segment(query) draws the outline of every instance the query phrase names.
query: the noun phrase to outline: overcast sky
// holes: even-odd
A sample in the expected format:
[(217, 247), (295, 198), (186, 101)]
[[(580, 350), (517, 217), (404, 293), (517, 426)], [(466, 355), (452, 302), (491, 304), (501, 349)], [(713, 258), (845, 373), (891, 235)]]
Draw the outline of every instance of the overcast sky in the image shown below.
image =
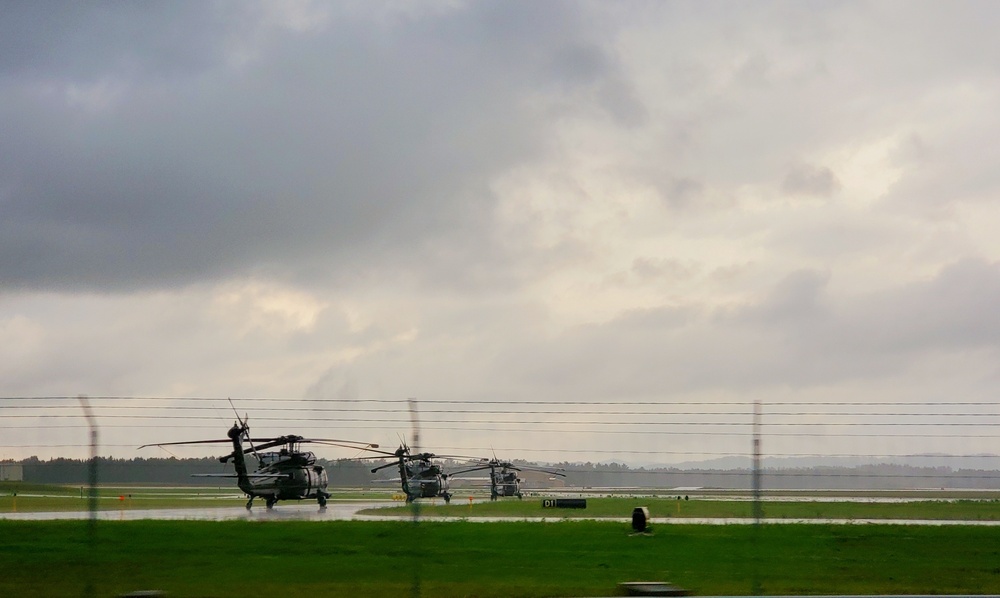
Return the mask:
[[(231, 2), (5, 2), (0, 26), (0, 377), (3, 396), (279, 397), (288, 399), (494, 401), (660, 402), (673, 405), (769, 402), (996, 402), (1000, 363), (1000, 3), (980, 2)], [(964, 442), (949, 428), (934, 451), (996, 451), (996, 437)], [(608, 448), (622, 439), (569, 434), (545, 442), (565, 449)], [(445, 446), (471, 446), (473, 440), (438, 430), (423, 440)], [(505, 448), (542, 442), (530, 435), (488, 440)], [(390, 444), (403, 428), (358, 431)], [(37, 429), (11, 445), (38, 443), (50, 434)], [(635, 451), (652, 448), (637, 438), (625, 443)], [(7, 447), (0, 455), (37, 454)]]

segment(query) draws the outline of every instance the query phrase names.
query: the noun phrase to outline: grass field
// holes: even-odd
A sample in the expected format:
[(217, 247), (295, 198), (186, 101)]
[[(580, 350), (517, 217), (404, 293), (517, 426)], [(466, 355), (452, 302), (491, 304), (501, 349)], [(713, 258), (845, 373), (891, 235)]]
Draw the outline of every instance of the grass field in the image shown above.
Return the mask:
[[(643, 498), (604, 497), (587, 499), (587, 509), (559, 509), (543, 508), (541, 499), (486, 501), (463, 502), (455, 499), (448, 505), (438, 502), (432, 504), (424, 503), (419, 508), (421, 517), (517, 517), (578, 518), (630, 517), (633, 507), (648, 506), (651, 517), (692, 518), (751, 518), (753, 505), (748, 501), (698, 499), (684, 501), (671, 498)], [(799, 501), (791, 502), (773, 499), (762, 502), (765, 518), (790, 519), (882, 519), (984, 521), (1000, 520), (1000, 501), (963, 499), (947, 501), (879, 502), (817, 502)], [(410, 513), (410, 506), (363, 510), (364, 514), (387, 515), (404, 515)]]
[(80, 595), (88, 584), (96, 596), (111, 596), (142, 589), (165, 590), (171, 598), (304, 595), (393, 597), (421, 595), (434, 597), (591, 596), (614, 594), (617, 582), (644, 580), (668, 581), (702, 595), (799, 594), (851, 594), (1000, 593), (1000, 528), (964, 526), (801, 525), (727, 526), (672, 525), (655, 529), (651, 536), (631, 536), (628, 524), (587, 521), (542, 523), (404, 522), (167, 522), (163, 521), (97, 522), (92, 541), (85, 521), (34, 522), (0, 521), (0, 596)]

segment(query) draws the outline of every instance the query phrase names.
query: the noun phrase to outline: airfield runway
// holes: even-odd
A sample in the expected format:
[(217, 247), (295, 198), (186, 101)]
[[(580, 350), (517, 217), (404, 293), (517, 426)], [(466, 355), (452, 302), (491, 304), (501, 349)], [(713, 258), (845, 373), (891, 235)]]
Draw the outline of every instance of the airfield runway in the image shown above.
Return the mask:
[[(372, 508), (398, 506), (399, 502), (381, 501), (330, 501), (325, 509), (320, 509), (314, 504), (283, 503), (270, 510), (263, 507), (248, 511), (241, 507), (103, 510), (97, 512), (97, 519), (106, 521), (173, 520), (226, 521), (231, 520), (266, 521), (385, 521), (389, 520), (410, 521), (410, 516), (361, 515), (360, 511)], [(760, 522), (767, 524), (861, 524), (942, 526), (947, 525), (1000, 526), (1000, 521), (956, 520), (860, 519), (797, 519), (793, 518), (765, 519)], [(425, 517), (424, 521), (459, 521), (478, 522), (525, 521), (549, 522), (566, 520), (599, 520), (629, 524), (632, 518), (594, 518), (580, 517), (566, 518), (554, 516), (550, 517)], [(90, 518), (89, 511), (50, 512), (0, 513), (0, 519), (41, 521), (50, 520), (77, 520)], [(756, 522), (751, 518), (688, 518), (676, 517), (662, 518), (652, 517), (649, 522), (653, 525), (678, 524), (722, 525), (749, 525)]]
[[(338, 502), (330, 501), (325, 509), (319, 509), (314, 503), (304, 504), (282, 503), (270, 510), (262, 505), (249, 511), (243, 507), (147, 509), (126, 509), (97, 511), (98, 520), (119, 521), (146, 520), (190, 520), (213, 521), (240, 520), (280, 521), (293, 520), (320, 521), (348, 520), (364, 518), (356, 514), (361, 510), (383, 506), (389, 506), (399, 503), (369, 501), (359, 502)], [(65, 511), (55, 512), (0, 513), (0, 519), (41, 521), (46, 520), (89, 519), (90, 511)]]

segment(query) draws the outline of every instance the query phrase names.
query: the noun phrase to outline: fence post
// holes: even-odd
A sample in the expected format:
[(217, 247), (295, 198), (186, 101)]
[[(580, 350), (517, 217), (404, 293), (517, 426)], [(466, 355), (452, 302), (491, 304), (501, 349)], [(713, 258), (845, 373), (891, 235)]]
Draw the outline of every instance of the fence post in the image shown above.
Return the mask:
[(760, 538), (763, 513), (761, 498), (761, 439), (760, 435), (761, 421), (761, 405), (759, 399), (754, 403), (753, 426), (753, 467), (752, 476), (753, 510), (754, 521), (752, 537), (753, 551), (754, 555), (753, 570), (751, 585), (751, 595), (760, 596), (763, 592), (760, 576)]
[[(79, 400), (90, 429), (90, 458), (88, 466), (88, 500), (89, 518), (87, 528), (88, 543), (90, 547), (91, 559), (96, 553), (97, 492), (98, 476), (97, 449), (98, 445), (98, 429), (97, 422), (87, 398), (81, 395)], [(95, 591), (92, 575), (88, 573), (84, 592), (84, 596), (95, 596)]]

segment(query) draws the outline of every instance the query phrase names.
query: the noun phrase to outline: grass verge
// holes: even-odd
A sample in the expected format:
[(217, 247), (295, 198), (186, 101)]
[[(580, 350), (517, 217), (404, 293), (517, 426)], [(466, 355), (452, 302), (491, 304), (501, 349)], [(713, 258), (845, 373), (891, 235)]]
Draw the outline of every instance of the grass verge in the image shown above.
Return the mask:
[[(628, 518), (635, 506), (648, 506), (651, 517), (690, 518), (752, 518), (752, 502), (728, 500), (680, 500), (661, 498), (605, 498), (587, 498), (587, 509), (563, 509), (543, 508), (541, 499), (481, 501), (471, 503), (454, 499), (450, 505), (423, 502), (419, 508), (421, 517), (540, 517), (557, 519), (568, 518)], [(879, 502), (822, 502), (769, 500), (763, 503), (764, 516), (768, 518), (789, 519), (886, 519), (976, 521), (1000, 520), (1000, 500), (960, 500), (947, 501)], [(406, 515), (411, 511), (409, 505), (364, 510), (362, 514), (379, 515)]]
[(703, 595), (796, 594), (1000, 594), (1000, 529), (970, 526), (796, 525), (664, 526), (648, 536), (631, 536), (628, 524), (586, 521), (541, 523), (407, 522), (172, 522), (166, 521), (98, 522), (92, 541), (84, 521), (36, 522), (0, 521), (0, 596), (77, 595), (89, 583), (96, 595), (110, 596), (141, 589), (164, 589), (171, 596), (357, 595), (398, 598), (401, 594), (449, 597), (576, 596), (612, 595), (618, 582), (644, 580), (669, 581)]

